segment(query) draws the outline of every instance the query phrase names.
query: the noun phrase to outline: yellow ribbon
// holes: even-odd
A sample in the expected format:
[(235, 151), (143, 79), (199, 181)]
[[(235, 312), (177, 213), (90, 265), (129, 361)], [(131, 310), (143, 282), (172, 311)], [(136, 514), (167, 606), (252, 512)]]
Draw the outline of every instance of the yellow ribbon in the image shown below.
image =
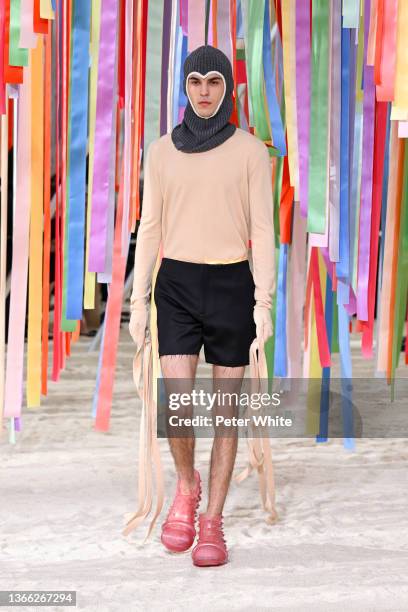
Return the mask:
[(53, 12), (52, 4), (51, 0), (40, 0), (40, 17), (44, 19), (54, 19), (55, 17), (54, 10)]
[(407, 44), (408, 30), (408, 3), (405, 1), (399, 1), (398, 6), (397, 35), (396, 75), (395, 82), (395, 94), (393, 107), (401, 111), (408, 112), (408, 81), (407, 77), (408, 71), (408, 48)]
[(294, 197), (295, 201), (299, 201), (299, 161), (297, 135), (297, 114), (296, 91), (296, 72), (295, 47), (296, 37), (295, 33), (296, 23), (295, 19), (296, 11), (295, 0), (282, 0), (282, 13), (283, 59), (286, 114), (288, 145), (288, 157), (290, 176), (290, 182), (294, 189)]

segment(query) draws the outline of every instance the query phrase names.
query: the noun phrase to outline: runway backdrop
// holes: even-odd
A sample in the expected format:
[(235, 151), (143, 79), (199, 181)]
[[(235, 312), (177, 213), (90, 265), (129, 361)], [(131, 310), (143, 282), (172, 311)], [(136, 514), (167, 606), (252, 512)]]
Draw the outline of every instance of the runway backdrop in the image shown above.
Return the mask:
[[(0, 0), (1, 222), (0, 355), (0, 403), (11, 443), (24, 425), (23, 407), (36, 408), (47, 391), (47, 379), (57, 381), (78, 336), (83, 310), (94, 307), (95, 282), (109, 285), (93, 410), (96, 430), (107, 431), (109, 427), (126, 264), (130, 237), (140, 217), (139, 185), (143, 156), (152, 140), (167, 132), (181, 120), (186, 102), (182, 89), (182, 64), (188, 52), (207, 42), (222, 49), (232, 61), (235, 81), (233, 122), (261, 138), (270, 152), (273, 178), (278, 280), (273, 312), (275, 333), (266, 346), (269, 377), (321, 377), (323, 407), (334, 353), (340, 352), (342, 378), (352, 378), (349, 336), (352, 329), (360, 334), (362, 357), (375, 360), (376, 374), (391, 383), (402, 355), (401, 342), (407, 317), (408, 253), (408, 2), (401, 0), (179, 0)], [(6, 275), (7, 190), (13, 195), (12, 269), (9, 279)], [(7, 358), (5, 361), (5, 299), (10, 289)], [(52, 359), (49, 363), (49, 312), (53, 311)], [(50, 204), (50, 176), (56, 176), (55, 207)], [(13, 186), (8, 185), (8, 150), (12, 150)], [(26, 375), (24, 371), (24, 341), (27, 317)], [(51, 236), (51, 216), (55, 214), (55, 235)], [(50, 257), (56, 274), (50, 278)]]

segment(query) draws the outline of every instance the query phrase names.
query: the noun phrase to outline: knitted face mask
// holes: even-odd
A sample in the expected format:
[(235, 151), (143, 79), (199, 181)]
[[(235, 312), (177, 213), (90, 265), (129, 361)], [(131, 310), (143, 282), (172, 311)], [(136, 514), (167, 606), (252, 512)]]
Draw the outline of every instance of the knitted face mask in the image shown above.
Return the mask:
[(207, 151), (220, 145), (234, 134), (236, 126), (229, 121), (233, 108), (233, 104), (231, 96), (234, 86), (231, 64), (226, 55), (220, 50), (210, 45), (204, 45), (194, 50), (186, 59), (184, 63), (184, 74), (183, 89), (187, 97), (187, 80), (190, 74), (194, 72), (198, 73), (202, 78), (209, 73), (216, 71), (222, 76), (225, 82), (225, 92), (218, 109), (211, 117), (203, 118), (196, 113), (189, 99), (185, 111), (183, 121), (173, 129), (171, 136), (173, 143), (178, 150), (188, 153)]

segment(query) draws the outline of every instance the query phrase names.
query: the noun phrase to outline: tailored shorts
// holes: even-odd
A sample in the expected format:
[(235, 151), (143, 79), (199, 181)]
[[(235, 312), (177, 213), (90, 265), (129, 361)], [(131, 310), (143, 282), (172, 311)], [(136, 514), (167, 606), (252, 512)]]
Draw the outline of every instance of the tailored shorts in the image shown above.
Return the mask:
[(163, 257), (159, 268), (154, 289), (154, 296), (157, 312), (157, 320), (159, 356), (181, 354), (199, 354), (203, 344), (205, 361), (212, 364), (232, 367), (248, 365), (250, 345), (256, 336), (256, 327), (253, 316), (255, 284), (248, 260), (223, 264), (209, 264), (184, 261)]

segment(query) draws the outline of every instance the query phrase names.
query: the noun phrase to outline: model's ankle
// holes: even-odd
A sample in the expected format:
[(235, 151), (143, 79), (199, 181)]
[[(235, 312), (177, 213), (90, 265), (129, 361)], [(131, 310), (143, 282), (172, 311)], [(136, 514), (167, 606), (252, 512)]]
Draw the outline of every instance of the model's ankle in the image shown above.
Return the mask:
[(190, 474), (192, 475), (187, 475), (179, 476), (180, 482), (180, 488), (182, 493), (185, 494), (191, 493), (196, 487), (196, 481), (194, 471)]
[(223, 514), (221, 513), (223, 512), (218, 509), (207, 509), (207, 510), (203, 515), (208, 518), (214, 518), (218, 517)]

